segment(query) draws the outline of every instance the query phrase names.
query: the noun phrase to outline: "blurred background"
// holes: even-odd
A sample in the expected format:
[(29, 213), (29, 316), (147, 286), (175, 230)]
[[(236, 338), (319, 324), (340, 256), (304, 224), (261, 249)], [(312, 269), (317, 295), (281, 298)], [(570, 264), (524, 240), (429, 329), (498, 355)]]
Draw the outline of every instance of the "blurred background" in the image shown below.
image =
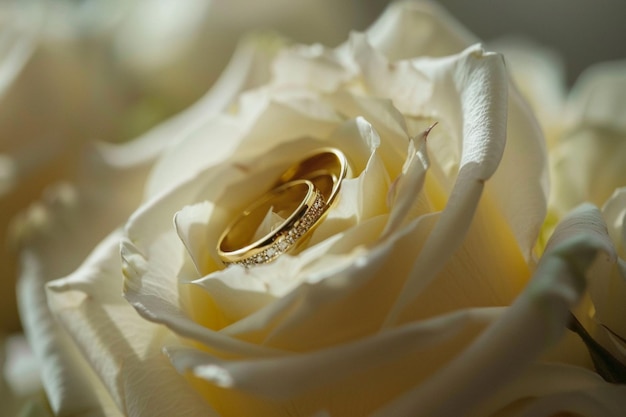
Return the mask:
[[(2, 0), (0, 4), (0, 240), (0, 333), (11, 333), (20, 329), (14, 296), (15, 278), (17, 274), (16, 250), (22, 237), (12, 225), (17, 214), (37, 200), (51, 183), (79, 175), (81, 158), (89, 141), (125, 142), (188, 106), (208, 90), (228, 61), (239, 38), (248, 31), (272, 29), (297, 42), (337, 45), (346, 38), (350, 30), (362, 30), (372, 23), (387, 4), (388, 0), (270, 0), (261, 2), (245, 0)], [(596, 62), (626, 58), (626, 3), (622, 0), (439, 0), (440, 4), (487, 44), (503, 37), (523, 38), (554, 51), (564, 70), (564, 84), (571, 85), (583, 69)]]
[(476, 35), (485, 40), (492, 40), (507, 36), (524, 37), (544, 47), (552, 49), (560, 55), (565, 69), (567, 82), (571, 85), (582, 71), (590, 65), (596, 62), (626, 58), (626, 2), (619, 0), (529, 0), (522, 1), (507, 0), (438, 0), (445, 7)]

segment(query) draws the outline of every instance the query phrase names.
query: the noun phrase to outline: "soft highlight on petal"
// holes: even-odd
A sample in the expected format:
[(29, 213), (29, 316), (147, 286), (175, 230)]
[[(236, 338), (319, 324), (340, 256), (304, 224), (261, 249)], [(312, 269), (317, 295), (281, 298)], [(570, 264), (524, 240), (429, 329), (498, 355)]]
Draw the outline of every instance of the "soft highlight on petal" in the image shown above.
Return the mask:
[[(551, 344), (555, 342), (565, 330), (570, 310), (579, 299), (584, 289), (587, 270), (598, 256), (608, 263), (614, 261), (613, 248), (598, 210), (588, 206), (582, 206), (571, 214), (555, 231), (529, 285), (519, 298), (461, 354), (457, 356), (426, 382), (403, 394), (387, 406), (379, 410), (374, 416), (440, 416), (459, 415), (477, 405), (491, 393), (489, 387), (498, 386), (518, 376), (526, 366)], [(455, 401), (448, 401), (449, 396), (454, 397)], [(445, 397), (438, 394), (445, 392)]]

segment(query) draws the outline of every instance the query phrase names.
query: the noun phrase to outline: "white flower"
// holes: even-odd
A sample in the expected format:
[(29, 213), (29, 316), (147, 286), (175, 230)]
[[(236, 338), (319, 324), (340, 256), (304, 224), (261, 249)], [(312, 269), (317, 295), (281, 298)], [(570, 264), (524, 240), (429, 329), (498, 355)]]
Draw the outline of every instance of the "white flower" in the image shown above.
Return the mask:
[[(5, 279), (1, 280), (0, 329), (11, 331), (19, 329), (14, 292), (16, 267), (13, 237), (7, 232), (15, 215), (41, 196), (49, 185), (60, 181), (75, 184), (80, 182), (90, 158), (99, 158), (93, 148), (96, 142), (118, 143), (143, 133), (157, 122), (187, 106), (203, 94), (216, 80), (231, 56), (240, 37), (250, 30), (281, 30), (288, 36), (306, 39), (321, 37), (328, 43), (342, 41), (350, 28), (346, 22), (363, 25), (374, 18), (374, 10), (357, 13), (357, 4), (338, 8), (333, 1), (306, 0), (294, 9), (289, 2), (280, 0), (266, 1), (250, 6), (247, 1), (169, 0), (152, 1), (87, 0), (83, 1), (13, 1), (0, 4), (0, 101), (0, 241), (0, 269)], [(265, 80), (267, 68), (261, 65), (254, 76), (241, 82), (256, 83)]]
[[(596, 64), (583, 72), (569, 92), (565, 91), (563, 69), (550, 51), (538, 51), (531, 44), (498, 43), (498, 48), (505, 51), (513, 74), (521, 89), (533, 104), (548, 138), (552, 185), (549, 206), (549, 214), (542, 233), (545, 239), (568, 212), (583, 202), (590, 202), (602, 208), (602, 214), (618, 256), (617, 262), (610, 272), (595, 275), (589, 286), (589, 297), (575, 309), (575, 313), (583, 328), (594, 341), (585, 341), (597, 356), (603, 348), (619, 362), (626, 363), (626, 329), (623, 324), (626, 290), (625, 243), (626, 183), (626, 170), (623, 162), (626, 157), (626, 100), (626, 62), (619, 61)], [(569, 351), (580, 350), (580, 339), (575, 338), (564, 344)], [(604, 369), (607, 378), (624, 370)], [(599, 360), (592, 352), (592, 358), (587, 358), (586, 363)]]
[[(22, 309), (33, 345), (44, 360), (44, 382), (54, 411), (62, 416), (88, 411), (105, 415), (152, 416), (189, 415), (255, 416), (308, 415), (355, 416), (544, 415), (561, 412), (583, 415), (621, 415), (626, 387), (608, 385), (595, 372), (562, 355), (543, 356), (548, 348), (563, 340), (571, 310), (581, 298), (587, 279), (593, 281), (615, 265), (616, 253), (600, 211), (584, 204), (562, 220), (537, 264), (532, 253), (547, 207), (547, 161), (542, 135), (530, 111), (508, 79), (501, 55), (485, 52), (473, 38), (435, 6), (420, 2), (395, 3), (365, 34), (356, 34), (335, 50), (316, 45), (286, 48), (273, 60), (271, 81), (246, 91), (234, 102), (217, 93), (220, 111), (202, 104), (178, 119), (179, 139), (160, 156), (146, 182), (143, 201), (121, 229), (111, 232), (73, 273), (49, 283), (44, 294), (41, 283), (58, 275), (53, 262), (69, 250), (58, 242), (78, 242), (85, 226), (94, 227), (99, 207), (74, 229), (52, 229), (47, 238), (35, 237), (25, 251), (20, 293)], [(248, 269), (239, 266), (223, 267), (216, 255), (216, 242), (225, 225), (270, 186), (278, 174), (305, 152), (329, 145), (344, 151), (351, 168), (337, 202), (301, 253)], [(112, 178), (112, 196), (128, 191)]]

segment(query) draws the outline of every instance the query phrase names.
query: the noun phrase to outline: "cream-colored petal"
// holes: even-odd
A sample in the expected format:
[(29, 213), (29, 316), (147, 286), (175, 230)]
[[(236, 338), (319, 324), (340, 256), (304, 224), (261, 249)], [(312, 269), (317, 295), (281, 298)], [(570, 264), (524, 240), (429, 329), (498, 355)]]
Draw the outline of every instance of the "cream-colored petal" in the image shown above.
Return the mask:
[(528, 265), (517, 246), (514, 238), (489, 195), (483, 195), (479, 203), (466, 236), (460, 247), (456, 250), (436, 277), (408, 306), (400, 317), (400, 322), (411, 320), (418, 320), (446, 313), (455, 309), (477, 306), (497, 306), (510, 305), (527, 284), (532, 275), (532, 267)]
[[(402, 394), (394, 401), (377, 411), (376, 416), (413, 416), (418, 412), (423, 415), (436, 416), (459, 415), (477, 405), (491, 394), (494, 386), (499, 386), (516, 377), (544, 350), (561, 336), (565, 330), (570, 310), (580, 298), (585, 286), (585, 279), (590, 267), (596, 260), (608, 266), (615, 261), (615, 254), (600, 213), (594, 206), (581, 206), (562, 221), (555, 231), (537, 268), (533, 280), (519, 298), (463, 352), (457, 356), (428, 381)], [(454, 402), (447, 401), (451, 395), (455, 398)]]
[(507, 79), (501, 57), (494, 54), (487, 54), (477, 48), (470, 48), (461, 55), (437, 62), (433, 61), (429, 71), (438, 67), (438, 77), (445, 79), (440, 85), (443, 90), (433, 92), (435, 100), (433, 106), (443, 111), (447, 109), (449, 116), (450, 126), (457, 129), (462, 140), (462, 154), (457, 179), (441, 217), (413, 265), (413, 269), (398, 299), (388, 315), (385, 325), (391, 325), (396, 321), (399, 315), (410, 303), (432, 280), (443, 267), (446, 261), (460, 245), (470, 225), (484, 187), (485, 181), (492, 176), (498, 165), (504, 149), (506, 134), (506, 121)]
[(625, 404), (623, 399), (626, 392), (623, 386), (613, 386), (605, 385), (591, 390), (567, 392), (539, 398), (523, 409), (517, 416), (522, 417), (549, 417), (553, 416), (557, 413), (570, 413), (577, 416), (588, 417), (600, 416), (617, 417), (623, 415)]
[[(220, 387), (241, 390), (272, 399), (285, 399), (296, 398), (306, 392), (336, 382), (354, 373), (368, 371), (370, 367), (378, 367), (408, 355), (413, 355), (459, 337), (471, 327), (481, 328), (493, 321), (501, 311), (500, 309), (471, 309), (454, 312), (448, 315), (402, 326), (357, 341), (299, 355), (287, 356), (267, 359), (234, 361), (224, 360), (191, 348), (167, 349), (168, 355), (179, 372), (191, 371), (195, 375)], [(279, 371), (281, 378), (271, 377)]]
[(366, 34), (353, 34), (350, 39), (350, 48), (354, 56), (354, 60), (358, 63), (360, 72), (369, 95), (376, 97), (390, 97), (397, 108), (404, 109), (411, 109), (424, 103), (432, 94), (432, 82), (416, 67), (409, 60), (389, 62), (382, 52), (375, 49), (367, 42)]
[(41, 365), (41, 378), (52, 411), (59, 416), (105, 416), (116, 417), (122, 415), (97, 376), (90, 368), (71, 338), (59, 324), (49, 309), (45, 291), (45, 284), (49, 280), (46, 269), (47, 263), (38, 252), (26, 251), (22, 256), (22, 275), (18, 283), (18, 294), (20, 305), (20, 314), (25, 331), (34, 353)]
[[(76, 358), (78, 351), (66, 332), (60, 327), (56, 318), (49, 310), (44, 288), (47, 282), (71, 273), (79, 266), (94, 245), (115, 227), (119, 225), (141, 198), (141, 189), (152, 158), (137, 154), (133, 160), (142, 162), (137, 164), (111, 165), (101, 148), (88, 148), (80, 151), (90, 163), (82, 165), (76, 174), (75, 185), (64, 183), (47, 189), (41, 201), (35, 204), (14, 223), (14, 233), (24, 249), (19, 295), (25, 330), (38, 358), (44, 365), (44, 384), (55, 411), (64, 415), (92, 410), (96, 415), (99, 410), (114, 410), (113, 415), (119, 413), (109, 394), (97, 379), (84, 360)], [(114, 297), (124, 302), (120, 295), (121, 284), (117, 287), (103, 286), (99, 291), (99, 295)], [(86, 374), (84, 381), (76, 374)], [(144, 149), (134, 149), (140, 154)], [(118, 242), (114, 246), (117, 253)]]
[[(171, 228), (168, 217), (173, 215), (177, 207), (207, 198), (216, 200), (212, 204), (221, 210), (205, 211), (206, 203), (183, 210), (175, 219), (179, 234), (193, 254), (204, 265), (203, 274), (221, 268), (214, 246), (207, 243), (216, 241), (224, 225), (260, 190), (268, 188), (270, 183), (261, 178), (275, 178), (277, 174), (252, 175), (255, 181), (250, 181), (250, 173), (265, 169), (263, 165), (270, 165), (271, 172), (283, 170), (301, 155), (305, 149), (328, 145), (325, 141), (314, 141), (305, 138), (287, 144), (269, 153), (268, 157), (254, 159), (239, 163), (234, 162), (222, 168), (210, 168), (172, 190), (155, 197), (132, 216), (126, 227), (128, 238), (123, 245), (122, 255), (126, 263), (126, 295), (145, 317), (161, 316), (159, 312), (147, 310), (147, 305), (138, 299), (148, 295), (160, 298), (169, 306), (181, 305), (181, 295), (178, 291), (177, 274), (183, 260), (180, 242), (172, 240)], [(341, 124), (327, 140), (347, 154), (353, 171), (364, 170), (357, 179), (346, 180), (338, 203), (321, 226), (315, 232), (309, 245), (314, 245), (337, 233), (337, 228), (329, 228), (331, 223), (335, 225), (342, 223), (344, 228), (354, 225), (354, 221), (377, 215), (386, 211), (384, 198), (387, 192), (388, 180), (384, 165), (375, 152), (380, 140), (368, 121), (358, 119)], [(201, 286), (206, 282), (223, 295), (226, 289), (222, 284), (235, 278), (233, 272), (223, 276), (219, 274), (195, 283)], [(241, 311), (250, 311), (250, 307), (225, 304), (212, 296), (213, 301), (224, 307), (229, 306), (222, 313), (231, 318), (240, 317)], [(191, 238), (188, 234), (189, 225), (182, 224), (182, 212), (194, 214), (187, 219), (201, 228), (194, 232), (202, 244), (191, 244)], [(270, 294), (275, 291), (284, 292), (286, 282), (282, 278), (288, 269), (263, 284), (270, 288)], [(272, 297), (252, 294), (257, 300), (254, 305), (272, 300)], [(250, 280), (248, 290), (258, 293), (257, 281)], [(235, 279), (232, 285), (240, 290), (245, 281)], [(189, 312), (197, 309), (183, 300), (182, 306)], [(351, 188), (354, 192), (356, 202), (360, 202), (355, 206), (349, 197)], [(217, 317), (214, 310), (200, 315)], [(153, 299), (149, 305), (156, 306), (160, 301)], [(288, 286), (292, 288), (298, 280), (292, 281)], [(195, 327), (197, 331), (205, 332), (201, 327)], [(255, 182), (260, 180), (264, 181), (262, 185)], [(342, 203), (347, 206), (342, 212)], [(196, 214), (207, 218), (199, 219)], [(210, 321), (199, 320), (206, 324)]]
[[(626, 401), (624, 394), (625, 388), (609, 384), (595, 373), (586, 369), (567, 365), (547, 363), (537, 363), (532, 365), (517, 378), (508, 383), (493, 396), (471, 413), (471, 417), (498, 415), (525, 415), (532, 416), (539, 415), (552, 416), (558, 413), (569, 412), (577, 415), (588, 416), (616, 416), (621, 415), (617, 411), (622, 410)], [(520, 413), (514, 411), (497, 414), (498, 410), (504, 410), (515, 403), (519, 405)]]
[[(453, 73), (446, 65), (455, 65), (443, 60), (416, 59), (412, 61), (388, 62), (373, 49), (362, 37), (354, 36), (351, 45), (354, 50), (355, 60), (359, 63), (369, 94), (390, 98), (402, 113), (421, 117), (429, 116), (440, 123), (442, 129), (450, 131), (450, 137), (440, 143), (433, 137), (435, 159), (445, 166), (450, 164), (441, 153), (441, 148), (450, 148), (443, 155), (454, 154), (454, 143), (460, 149), (470, 144), (462, 145), (463, 136), (461, 124), (473, 119), (470, 123), (480, 126), (481, 118), (487, 116), (465, 106), (473, 100), (460, 97), (462, 92), (479, 97), (480, 92), (469, 87), (467, 93), (449, 88), (455, 84), (448, 72)], [(494, 201), (505, 217), (506, 223), (510, 224), (519, 246), (527, 260), (531, 259), (532, 249), (545, 215), (548, 191), (547, 158), (541, 129), (528, 107), (513, 87), (508, 97), (508, 109), (507, 120), (501, 119), (498, 123), (506, 123), (506, 143), (499, 168), (487, 186), (488, 191), (494, 196)], [(506, 90), (506, 84), (503, 79), (494, 84), (496, 89)], [(467, 104), (457, 106), (459, 99)], [(456, 166), (462, 165), (462, 160), (456, 160)], [(462, 84), (469, 80), (464, 79), (456, 83)], [(443, 183), (447, 183), (446, 179), (439, 179)]]
[(554, 144), (562, 130), (562, 119), (566, 93), (566, 78), (564, 62), (556, 51), (539, 44), (523, 38), (511, 37), (505, 37), (487, 43), (488, 48), (503, 54), (509, 71), (517, 88), (530, 105), (534, 113), (539, 120), (545, 134), (548, 146)]
[(102, 242), (77, 271), (65, 278), (51, 282), (48, 286), (48, 300), (52, 311), (80, 349), (90, 366), (100, 378), (124, 415), (132, 416), (185, 414), (192, 415), (211, 415), (211, 408), (188, 384), (187, 380), (175, 374), (160, 351), (164, 342), (173, 338), (166, 329), (143, 320), (121, 296), (122, 281), (119, 248), (120, 233), (114, 233)]
[(429, 161), (426, 146), (426, 138), (429, 132), (427, 131), (420, 137), (413, 137), (409, 144), (408, 156), (403, 167), (401, 175), (395, 179), (387, 197), (388, 204), (391, 208), (387, 225), (380, 239), (386, 238), (389, 234), (395, 233), (404, 221), (405, 221), (410, 209), (414, 206), (418, 196), (421, 191), (424, 184), (426, 173), (429, 166)]
[(499, 166), (493, 177), (486, 185), (485, 190), (493, 199), (497, 208), (515, 237), (519, 249), (530, 264), (533, 260), (532, 252), (541, 227), (546, 216), (549, 186), (547, 153), (542, 132), (534, 115), (515, 87), (510, 85), (508, 99), (507, 132), (506, 146)]
[[(378, 138), (382, 138), (377, 145), (378, 151), (384, 162), (391, 179), (397, 177), (401, 171), (402, 165), (406, 157), (407, 144), (410, 136), (404, 116), (394, 106), (391, 100), (352, 94), (345, 91), (340, 91), (325, 98), (347, 118), (359, 120), (364, 119), (370, 126), (366, 130), (373, 130)], [(332, 137), (332, 141), (342, 141), (342, 131), (338, 129)], [(347, 154), (352, 158), (352, 152), (359, 150), (351, 147), (346, 147)], [(363, 134), (362, 138), (367, 138), (369, 134)]]
[(124, 276), (124, 296), (143, 318), (153, 322), (163, 324), (182, 336), (201, 342), (214, 349), (242, 355), (256, 356), (271, 355), (273, 350), (239, 341), (206, 328), (187, 315), (180, 306), (179, 301), (178, 287), (176, 281), (177, 272), (182, 262), (182, 252), (179, 243), (173, 231), (168, 234), (164, 234), (157, 243), (150, 247), (148, 257), (140, 252), (138, 248), (127, 239), (122, 239), (121, 248)]
[(607, 224), (608, 232), (618, 251), (623, 259), (626, 258), (626, 187), (615, 190), (610, 199), (606, 201), (602, 208), (603, 216)]
[[(260, 85), (269, 79), (269, 64), (277, 50), (285, 41), (278, 37), (260, 36), (256, 37), (250, 36), (241, 41), (226, 69), (208, 92), (192, 106), (144, 135), (139, 141), (159, 142), (161, 148), (169, 146), (170, 152), (159, 161), (146, 187), (146, 195), (153, 195), (171, 186), (192, 173), (194, 166), (207, 166), (223, 159), (233, 146), (232, 131), (240, 131), (226, 122), (220, 130), (220, 124), (207, 130), (205, 124), (214, 116), (234, 104), (238, 95), (243, 91)], [(202, 140), (210, 147), (201, 146), (207, 152), (191, 151), (187, 150), (189, 145), (195, 150)]]
[(597, 64), (587, 69), (578, 79), (572, 90), (566, 111), (567, 125), (571, 128), (576, 128), (582, 125), (593, 126), (601, 126), (608, 130), (626, 132), (626, 101), (624, 97), (626, 90), (626, 60)]
[(626, 150), (626, 101), (624, 97), (626, 90), (625, 61), (594, 65), (580, 76), (571, 93), (566, 110), (566, 131), (552, 154), (552, 176), (554, 180), (554, 194), (551, 198), (551, 204), (560, 212), (564, 212), (585, 201), (601, 206), (612, 194), (615, 189), (626, 185), (626, 170), (623, 160)]
[(209, 257), (211, 252), (215, 248), (208, 249), (211, 244), (208, 238), (206, 231), (206, 224), (213, 210), (213, 205), (208, 201), (204, 201), (190, 206), (186, 206), (174, 215), (174, 224), (178, 235), (194, 263), (199, 277), (208, 273), (207, 266), (210, 262)]
[(346, 70), (340, 55), (337, 51), (319, 44), (308, 46), (296, 46), (279, 54), (272, 67), (273, 71), (272, 83), (278, 86), (297, 86), (304, 87), (312, 91), (325, 92), (331, 92), (337, 90), (341, 85), (349, 80), (353, 74)]
[(291, 279), (299, 284), (275, 302), (224, 330), (234, 336), (265, 345), (290, 350), (307, 351), (353, 340), (376, 332), (386, 312), (400, 288), (410, 266), (401, 260), (415, 257), (436, 220), (436, 216), (423, 216), (408, 224), (398, 233), (381, 243), (378, 239), (386, 223), (386, 216), (379, 216), (341, 234), (324, 249), (322, 258), (314, 247), (300, 254), (296, 271), (277, 263), (275, 269), (296, 272)]
[(586, 124), (568, 132), (551, 152), (551, 171), (554, 191), (551, 197), (551, 204), (557, 212), (563, 213), (583, 202), (591, 202), (599, 207), (610, 198), (616, 188), (626, 186), (626, 166), (623, 161), (626, 150), (626, 131), (611, 130), (608, 126)]
[(382, 15), (366, 32), (370, 42), (392, 60), (404, 59), (419, 56), (431, 56), (436, 57), (455, 54), (479, 40), (436, 3), (427, 1), (404, 1), (391, 4)]
[[(625, 248), (624, 243), (626, 236), (626, 187), (616, 191), (606, 203), (602, 209), (604, 218), (608, 226), (608, 232), (617, 248), (620, 258), (617, 265), (610, 273), (602, 274), (596, 274), (589, 284), (589, 291), (595, 310), (594, 318), (598, 325), (606, 327), (620, 338), (626, 339), (626, 324), (623, 319), (626, 314), (626, 307), (624, 301), (626, 297), (626, 261), (623, 257)], [(606, 330), (596, 329), (598, 333), (602, 335), (602, 339), (618, 346), (625, 345), (616, 339), (612, 341), (610, 335), (606, 334)], [(624, 356), (625, 352), (618, 356)]]

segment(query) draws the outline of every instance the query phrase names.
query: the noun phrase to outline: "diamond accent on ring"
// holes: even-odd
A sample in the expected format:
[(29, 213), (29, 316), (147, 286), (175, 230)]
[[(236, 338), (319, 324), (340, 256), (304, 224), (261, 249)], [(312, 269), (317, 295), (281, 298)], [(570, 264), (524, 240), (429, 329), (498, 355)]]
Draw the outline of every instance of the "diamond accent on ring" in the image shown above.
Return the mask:
[(317, 222), (325, 212), (325, 203), (324, 198), (321, 193), (317, 192), (315, 200), (300, 219), (293, 224), (292, 228), (277, 236), (273, 243), (262, 251), (245, 259), (231, 263), (241, 265), (247, 268), (256, 265), (270, 263), (278, 257), (289, 250), (298, 243), (299, 239), (309, 231)]

